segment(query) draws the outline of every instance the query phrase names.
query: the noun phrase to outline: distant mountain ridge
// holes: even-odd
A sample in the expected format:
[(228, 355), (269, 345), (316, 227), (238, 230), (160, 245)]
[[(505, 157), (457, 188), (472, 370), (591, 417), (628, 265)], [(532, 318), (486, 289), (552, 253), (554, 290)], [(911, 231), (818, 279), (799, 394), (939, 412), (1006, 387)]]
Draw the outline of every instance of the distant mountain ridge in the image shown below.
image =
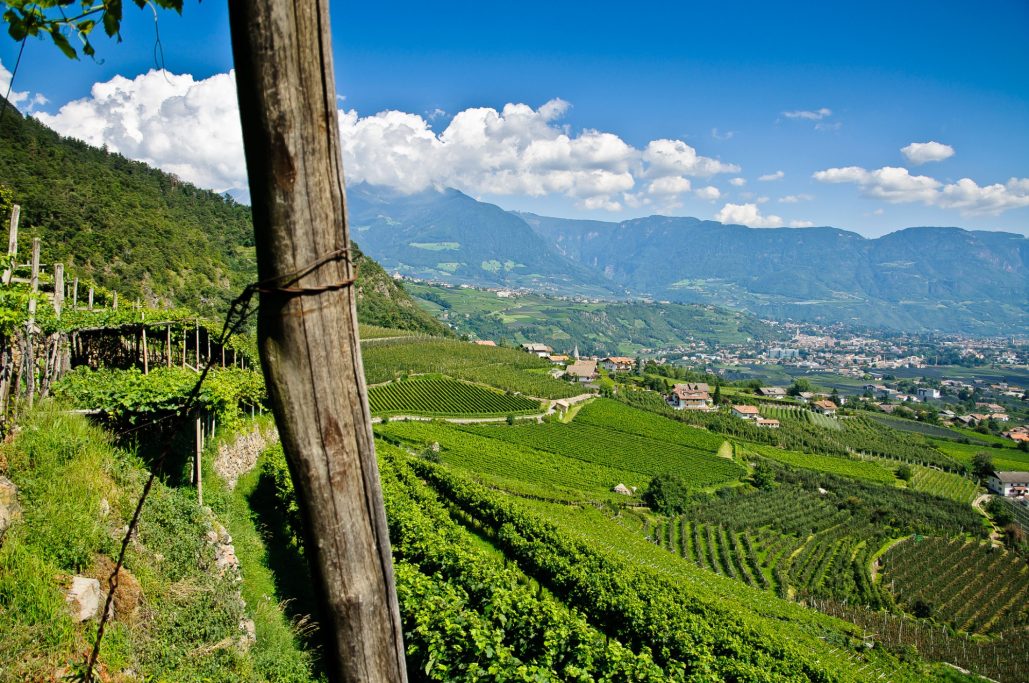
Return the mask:
[(619, 222), (564, 219), (506, 211), (451, 190), (406, 196), (361, 184), (350, 190), (350, 210), (357, 240), (390, 271), (455, 283), (526, 287), (560, 293), (599, 293), (618, 298), (627, 294), (690, 303), (716, 304), (775, 319), (849, 323), (900, 330), (962, 332), (986, 335), (1024, 333), (1029, 327), (1029, 240), (1017, 234), (934, 227), (908, 228), (874, 239), (834, 227), (757, 229), (685, 217), (652, 216)]

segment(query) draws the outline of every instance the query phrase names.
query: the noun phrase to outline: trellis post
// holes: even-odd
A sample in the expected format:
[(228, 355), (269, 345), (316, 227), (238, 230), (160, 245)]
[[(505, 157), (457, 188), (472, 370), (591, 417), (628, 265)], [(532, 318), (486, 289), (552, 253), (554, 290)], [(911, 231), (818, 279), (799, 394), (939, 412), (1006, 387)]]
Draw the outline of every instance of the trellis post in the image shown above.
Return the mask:
[(39, 284), (39, 270), (40, 238), (33, 238), (32, 243), (31, 276), (30, 282), (31, 292), (28, 304), (28, 319), (26, 325), (26, 347), (24, 351), (28, 400), (28, 408), (32, 408), (34, 403), (35, 385), (35, 365), (34, 338), (35, 318), (37, 307), (37, 296)]
[[(406, 681), (405, 657), (387, 525), (379, 480), (356, 319), (355, 267), (350, 257), (328, 0), (287, 3), (274, 0), (236, 0), (228, 4), (241, 121), (250, 187), (259, 281), (275, 283), (259, 296), (258, 342), (269, 395), (302, 514), (315, 591), (322, 609), (321, 629), (329, 679), (335, 682)], [(274, 291), (276, 287), (292, 287), (294, 292)]]
[(54, 264), (54, 293), (53, 304), (56, 317), (60, 319), (63, 308), (65, 292), (64, 271), (64, 267), (63, 263)]
[(20, 205), (14, 204), (12, 208), (10, 220), (9, 237), (8, 255), (7, 264), (3, 273), (3, 285), (10, 285), (12, 280), (15, 263), (15, 259), (17, 254), (18, 227), (20, 216)]

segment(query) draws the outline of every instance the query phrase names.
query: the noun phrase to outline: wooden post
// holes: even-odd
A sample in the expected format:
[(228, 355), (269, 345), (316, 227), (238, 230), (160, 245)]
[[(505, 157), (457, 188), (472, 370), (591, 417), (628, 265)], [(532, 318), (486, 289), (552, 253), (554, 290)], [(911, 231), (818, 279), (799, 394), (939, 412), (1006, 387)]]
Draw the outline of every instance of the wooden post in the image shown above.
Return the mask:
[(93, 311), (94, 305), (94, 290), (93, 286), (90, 286), (88, 292), (88, 309)]
[(199, 371), (200, 367), (200, 331), (199, 324), (198, 320), (194, 322), (196, 326), (195, 333), (195, 366)]
[(251, 193), (259, 280), (277, 279), (294, 287), (331, 287), (306, 294), (262, 293), (258, 315), (258, 341), (269, 394), (302, 513), (317, 600), (322, 609), (321, 629), (327, 670), (331, 681), (406, 681), (405, 658), (388, 533), (379, 480), (358, 336), (355, 289), (342, 284), (357, 274), (350, 259), (332, 256), (349, 247), (328, 8), (328, 0), (288, 3), (271, 0), (237, 0), (228, 4), (240, 111)]
[(12, 279), (17, 251), (18, 226), (20, 217), (20, 205), (13, 205), (11, 213), (9, 232), (9, 243), (7, 264), (3, 273), (3, 285), (10, 285)]
[(54, 293), (53, 304), (56, 317), (60, 319), (63, 307), (65, 294), (64, 271), (64, 266), (61, 262), (54, 265)]
[(172, 348), (171, 323), (169, 323), (166, 328), (165, 352), (166, 356), (166, 367), (172, 367)]
[(143, 326), (141, 334), (142, 348), (142, 353), (144, 374), (148, 374), (149, 370), (149, 361), (146, 326)]
[(32, 408), (34, 403), (35, 387), (35, 363), (34, 340), (35, 317), (37, 306), (36, 296), (38, 292), (39, 282), (39, 270), (40, 238), (33, 238), (32, 243), (31, 278), (30, 282), (31, 292), (28, 304), (28, 319), (26, 325), (26, 347), (24, 351), (26, 372), (26, 386), (28, 398), (28, 408)]
[(73, 310), (77, 308), (77, 304), (78, 290), (79, 280), (77, 276), (73, 279), (72, 296), (72, 304)]
[(201, 471), (202, 454), (204, 443), (202, 421), (199, 415), (196, 420), (196, 443), (193, 473), (193, 477), (197, 491), (198, 506), (203, 506), (202, 476)]
[(182, 367), (186, 367), (187, 357), (187, 335), (185, 327), (183, 325), (182, 330)]
[(113, 310), (117, 310), (118, 306), (118, 293), (114, 291), (112, 299), (112, 308)]

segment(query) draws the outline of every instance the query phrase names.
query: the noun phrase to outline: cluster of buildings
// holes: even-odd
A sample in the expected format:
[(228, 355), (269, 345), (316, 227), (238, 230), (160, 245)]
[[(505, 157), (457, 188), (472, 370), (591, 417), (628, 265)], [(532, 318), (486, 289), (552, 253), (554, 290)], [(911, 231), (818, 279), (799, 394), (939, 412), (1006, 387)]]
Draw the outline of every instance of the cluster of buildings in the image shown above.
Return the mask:
[(566, 376), (586, 385), (598, 380), (600, 367), (611, 373), (622, 372), (632, 372), (636, 366), (636, 360), (630, 357), (614, 356), (601, 358), (597, 357), (581, 358), (576, 344), (571, 355), (555, 353), (553, 348), (546, 344), (530, 342), (521, 344), (521, 349), (540, 358), (548, 360), (555, 366), (555, 371), (551, 374), (556, 377)]

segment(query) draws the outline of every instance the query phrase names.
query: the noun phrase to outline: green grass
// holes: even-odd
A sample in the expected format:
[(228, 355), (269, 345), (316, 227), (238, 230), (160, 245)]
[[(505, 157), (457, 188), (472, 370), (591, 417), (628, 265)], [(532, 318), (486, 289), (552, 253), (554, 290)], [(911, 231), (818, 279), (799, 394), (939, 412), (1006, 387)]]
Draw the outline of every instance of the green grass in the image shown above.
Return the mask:
[(873, 461), (857, 460), (840, 457), (818, 455), (780, 449), (770, 446), (747, 443), (742, 446), (743, 458), (752, 453), (795, 467), (845, 476), (857, 479), (892, 485), (897, 479), (892, 469)]
[(932, 444), (939, 450), (955, 460), (969, 466), (977, 453), (986, 453), (992, 458), (996, 469), (1020, 471), (1029, 469), (1029, 453), (1012, 448), (996, 448), (980, 445), (966, 444), (945, 440), (931, 439)]
[[(10, 478), (19, 486), (24, 518), (5, 535), (0, 557), (0, 681), (49, 680), (55, 668), (80, 664), (93, 638), (96, 622), (74, 625), (67, 614), (61, 589), (72, 573), (96, 577), (106, 586), (106, 574), (120, 547), (120, 535), (134, 507), (147, 473), (140, 460), (113, 445), (108, 435), (81, 416), (64, 413), (49, 403), (26, 416), (15, 439), (2, 447)], [(248, 649), (237, 647), (240, 621), (248, 615), (236, 594), (240, 588), (231, 575), (219, 576), (214, 567), (214, 548), (204, 540), (212, 516), (197, 506), (194, 490), (170, 488), (158, 479), (152, 489), (141, 518), (137, 536), (126, 557), (125, 569), (137, 580), (144, 601), (133, 617), (126, 611), (109, 624), (100, 661), (112, 676), (129, 669), (154, 680), (211, 681), (306, 681), (308, 675), (282, 675), (289, 664), (267, 629), (259, 629), (259, 642)], [(277, 609), (277, 602), (261, 601), (255, 595), (250, 607), (256, 622), (264, 611)], [(249, 564), (252, 555), (246, 532), (242, 528), (239, 548)], [(255, 569), (255, 591), (262, 588)]]

